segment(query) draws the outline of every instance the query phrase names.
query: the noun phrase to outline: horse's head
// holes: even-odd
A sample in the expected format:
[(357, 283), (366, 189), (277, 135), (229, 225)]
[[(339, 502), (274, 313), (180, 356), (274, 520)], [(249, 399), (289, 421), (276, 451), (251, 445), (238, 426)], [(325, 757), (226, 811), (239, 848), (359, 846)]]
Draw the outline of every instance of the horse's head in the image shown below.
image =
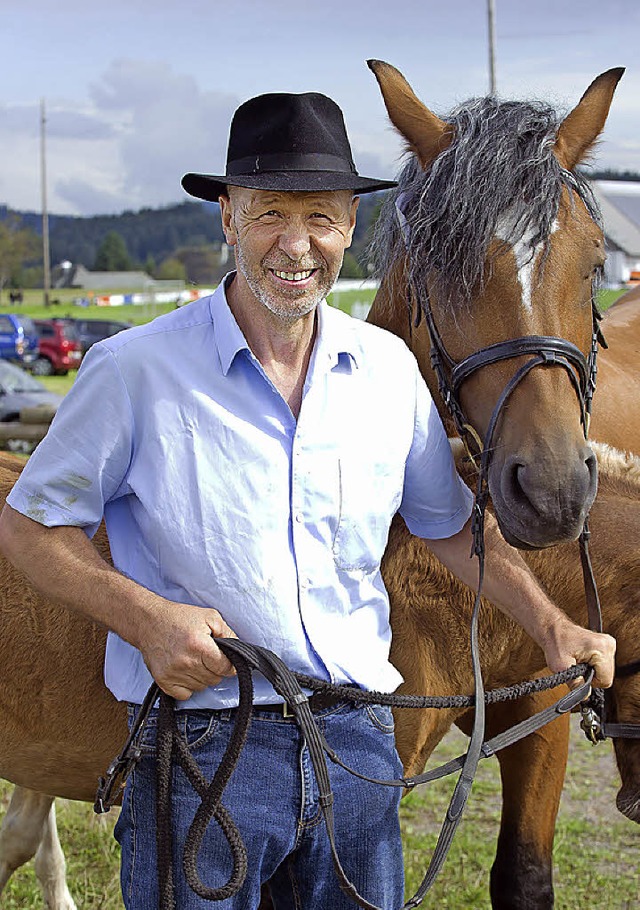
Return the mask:
[[(419, 101), (402, 75), (388, 64), (370, 60), (391, 120), (408, 144), (410, 156), (400, 176), (398, 189), (387, 200), (377, 229), (376, 250), (382, 281), (372, 320), (397, 331), (397, 309), (408, 301), (411, 317), (424, 316), (430, 330), (402, 330), (437, 398), (437, 386), (429, 360), (434, 337), (440, 349), (441, 387), (453, 384), (458, 406), (458, 429), (466, 423), (468, 437), (490, 445), (489, 487), (501, 529), (509, 542), (520, 547), (544, 547), (578, 536), (596, 491), (596, 462), (586, 442), (582, 401), (589, 382), (581, 372), (590, 354), (594, 332), (594, 283), (605, 261), (604, 242), (596, 206), (586, 182), (574, 171), (602, 131), (621, 69), (599, 75), (573, 111), (559, 124), (552, 110), (543, 105), (479, 99), (459, 108), (447, 119), (440, 119)], [(517, 346), (500, 345), (515, 339)], [(455, 369), (469, 357), (464, 369)], [(531, 336), (542, 336), (538, 345)]]

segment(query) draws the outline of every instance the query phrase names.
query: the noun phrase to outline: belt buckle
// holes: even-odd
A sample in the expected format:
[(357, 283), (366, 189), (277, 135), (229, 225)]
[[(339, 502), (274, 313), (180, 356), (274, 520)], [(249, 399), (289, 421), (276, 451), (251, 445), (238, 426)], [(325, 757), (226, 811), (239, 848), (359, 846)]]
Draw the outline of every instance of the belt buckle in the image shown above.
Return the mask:
[(285, 699), (282, 703), (282, 714), (283, 718), (290, 718), (295, 716), (288, 703)]

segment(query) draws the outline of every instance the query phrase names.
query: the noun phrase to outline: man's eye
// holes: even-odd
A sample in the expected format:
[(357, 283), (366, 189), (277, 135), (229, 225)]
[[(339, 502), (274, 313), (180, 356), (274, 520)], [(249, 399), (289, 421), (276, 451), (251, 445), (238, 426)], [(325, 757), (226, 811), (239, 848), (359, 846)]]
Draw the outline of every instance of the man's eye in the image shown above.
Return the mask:
[(314, 219), (320, 219), (324, 220), (328, 222), (331, 220), (329, 216), (324, 213), (318, 212), (314, 213), (310, 216)]

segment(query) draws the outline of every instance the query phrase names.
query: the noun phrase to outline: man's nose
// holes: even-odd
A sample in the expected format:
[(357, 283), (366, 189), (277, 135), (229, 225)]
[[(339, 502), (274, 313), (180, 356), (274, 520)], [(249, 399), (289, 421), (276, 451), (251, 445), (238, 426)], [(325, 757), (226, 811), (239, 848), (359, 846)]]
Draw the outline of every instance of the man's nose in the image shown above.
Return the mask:
[(308, 252), (311, 246), (309, 233), (308, 229), (304, 223), (296, 220), (288, 223), (280, 235), (279, 242), (279, 248), (293, 261), (297, 261), (303, 258)]

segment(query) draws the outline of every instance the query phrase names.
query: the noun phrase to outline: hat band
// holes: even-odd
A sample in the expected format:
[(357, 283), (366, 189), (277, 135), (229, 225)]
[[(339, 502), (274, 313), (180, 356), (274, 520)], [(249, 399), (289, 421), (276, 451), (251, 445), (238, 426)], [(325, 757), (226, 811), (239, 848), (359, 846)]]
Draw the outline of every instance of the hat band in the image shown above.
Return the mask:
[(227, 162), (227, 176), (234, 176), (283, 171), (326, 171), (357, 175), (354, 165), (343, 158), (335, 155), (312, 153), (307, 154), (289, 153), (249, 156)]

